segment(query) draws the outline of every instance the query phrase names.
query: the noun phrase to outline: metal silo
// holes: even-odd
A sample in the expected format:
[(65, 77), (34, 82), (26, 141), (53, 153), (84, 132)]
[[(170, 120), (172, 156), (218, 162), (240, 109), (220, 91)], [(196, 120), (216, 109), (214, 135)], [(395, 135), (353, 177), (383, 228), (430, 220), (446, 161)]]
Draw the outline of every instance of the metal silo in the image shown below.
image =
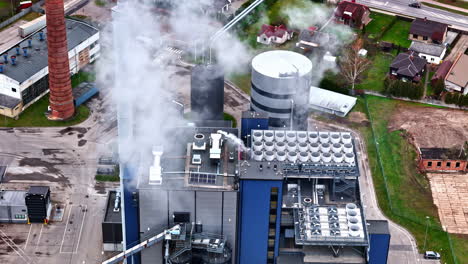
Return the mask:
[(223, 120), (224, 89), (224, 75), (223, 71), (219, 66), (213, 65), (198, 65), (193, 67), (191, 77), (191, 105), (192, 119), (197, 120)]
[(256, 56), (252, 61), (251, 98), (251, 107), (254, 111), (269, 114), (269, 126), (275, 128), (290, 128), (292, 119), (295, 128), (299, 127), (296, 124), (307, 127), (306, 123), (307, 113), (307, 105), (308, 101), (312, 70), (312, 63), (307, 57), (295, 52), (279, 50), (263, 52)]

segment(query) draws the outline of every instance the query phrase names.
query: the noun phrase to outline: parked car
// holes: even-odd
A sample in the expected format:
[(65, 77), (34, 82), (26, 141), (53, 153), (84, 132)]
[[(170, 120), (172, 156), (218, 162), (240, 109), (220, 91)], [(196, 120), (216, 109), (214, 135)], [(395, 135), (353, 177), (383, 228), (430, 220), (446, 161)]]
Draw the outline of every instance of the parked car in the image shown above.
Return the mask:
[(424, 254), (424, 258), (427, 259), (440, 259), (440, 254), (436, 252), (432, 251), (426, 251)]
[(408, 4), (408, 6), (416, 8), (421, 8), (421, 4), (419, 2), (415, 1), (416, 2), (412, 2)]

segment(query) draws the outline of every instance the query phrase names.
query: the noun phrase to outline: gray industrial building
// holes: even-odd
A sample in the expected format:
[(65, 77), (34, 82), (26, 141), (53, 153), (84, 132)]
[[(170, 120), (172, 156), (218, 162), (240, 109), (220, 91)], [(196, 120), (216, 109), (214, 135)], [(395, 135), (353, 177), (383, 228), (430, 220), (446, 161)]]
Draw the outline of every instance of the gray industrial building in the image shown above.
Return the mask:
[(26, 191), (8, 190), (0, 190), (0, 223), (27, 223), (28, 219), (27, 209), (25, 201)]
[[(225, 241), (225, 245), (232, 252), (236, 252), (237, 229), (238, 195), (235, 177), (237, 172), (238, 158), (237, 146), (231, 137), (238, 134), (237, 129), (227, 128), (209, 128), (186, 127), (174, 129), (173, 137), (165, 141), (162, 145), (153, 147), (152, 151), (154, 159), (141, 167), (138, 183), (140, 231), (140, 240), (147, 239), (181, 222), (196, 224), (196, 231), (214, 235), (219, 241)], [(158, 243), (153, 246), (142, 251), (141, 256), (142, 263), (163, 263), (165, 243)], [(184, 263), (185, 258), (178, 259), (186, 253), (195, 254), (195, 252), (176, 244), (171, 246), (171, 263)], [(208, 241), (211, 237), (207, 236), (199, 241)], [(234, 253), (233, 256), (228, 263), (234, 263)]]

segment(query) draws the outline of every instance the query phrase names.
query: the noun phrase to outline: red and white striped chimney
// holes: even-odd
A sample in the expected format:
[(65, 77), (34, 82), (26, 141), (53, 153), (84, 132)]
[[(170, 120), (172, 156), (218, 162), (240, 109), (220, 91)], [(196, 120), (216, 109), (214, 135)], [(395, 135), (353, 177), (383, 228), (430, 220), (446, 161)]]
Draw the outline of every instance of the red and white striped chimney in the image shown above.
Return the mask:
[(49, 81), (50, 97), (49, 102), (51, 110), (48, 116), (48, 119), (53, 120), (65, 120), (71, 118), (75, 113), (70, 76), (66, 28), (64, 13), (64, 0), (46, 0), (46, 16), (47, 34), (48, 56)]

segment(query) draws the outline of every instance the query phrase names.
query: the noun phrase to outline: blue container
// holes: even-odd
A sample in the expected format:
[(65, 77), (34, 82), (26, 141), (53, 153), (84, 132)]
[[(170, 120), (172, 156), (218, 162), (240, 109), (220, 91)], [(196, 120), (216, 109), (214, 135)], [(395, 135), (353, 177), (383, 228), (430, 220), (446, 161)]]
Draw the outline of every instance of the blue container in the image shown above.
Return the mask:
[(370, 242), (369, 247), (369, 259), (368, 264), (386, 264), (387, 262), (390, 242), (391, 236), (388, 227), (388, 222), (385, 220), (368, 220), (368, 230)]

